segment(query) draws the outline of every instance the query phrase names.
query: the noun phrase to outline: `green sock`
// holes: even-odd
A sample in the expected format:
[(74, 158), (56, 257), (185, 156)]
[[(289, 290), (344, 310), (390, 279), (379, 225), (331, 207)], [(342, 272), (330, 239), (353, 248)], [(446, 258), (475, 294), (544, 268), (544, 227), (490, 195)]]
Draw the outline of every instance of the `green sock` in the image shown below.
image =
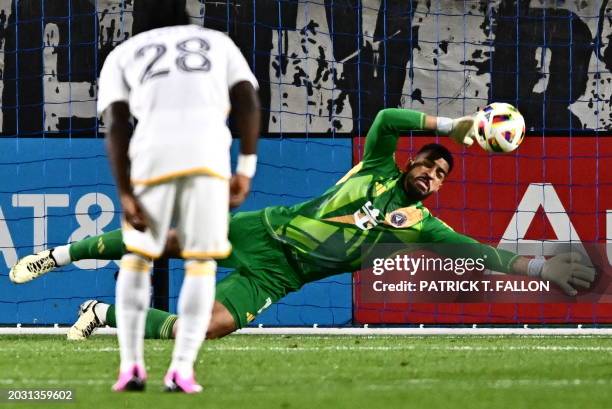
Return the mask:
[(115, 306), (114, 304), (110, 304), (108, 309), (107, 310), (105, 320), (107, 325), (113, 328), (116, 328), (116, 321)]
[(69, 248), (69, 252), (72, 262), (86, 259), (111, 260), (119, 260), (125, 252), (125, 248), (122, 239), (121, 229), (119, 229), (97, 236), (90, 237), (70, 244)]
[[(150, 308), (147, 313), (145, 328), (145, 339), (168, 339), (172, 338), (173, 327), (178, 317), (165, 311)], [(110, 305), (106, 314), (106, 324), (111, 327), (116, 327), (115, 305)]]

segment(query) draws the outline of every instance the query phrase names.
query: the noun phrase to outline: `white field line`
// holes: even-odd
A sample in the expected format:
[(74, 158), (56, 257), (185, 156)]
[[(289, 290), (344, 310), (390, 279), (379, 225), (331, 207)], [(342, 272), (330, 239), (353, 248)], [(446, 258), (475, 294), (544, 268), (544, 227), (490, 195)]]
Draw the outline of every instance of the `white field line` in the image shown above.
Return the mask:
[[(543, 352), (612, 352), (612, 347), (600, 346), (542, 346), (538, 345), (528, 346), (469, 346), (421, 345), (371, 346), (350, 345), (312, 346), (306, 347), (294, 346), (271, 346), (267, 347), (251, 346), (212, 345), (204, 343), (203, 350), (207, 352), (284, 352), (288, 353), (305, 352), (324, 352), (328, 351), (339, 352), (364, 352), (369, 351), (373, 352), (386, 351), (437, 351), (460, 352), (511, 352), (520, 351)], [(106, 347), (98, 348), (84, 345), (65, 350), (68, 352), (105, 353), (119, 353), (119, 347)], [(0, 345), (0, 353), (15, 352), (23, 351), (22, 347), (4, 347)], [(30, 349), (30, 353), (49, 352), (49, 345), (42, 345), (40, 350)], [(170, 348), (153, 347), (148, 349), (154, 351), (166, 351)]]
[(612, 335), (612, 328), (584, 328), (580, 327), (570, 328), (531, 328), (527, 327), (513, 328), (490, 328), (482, 327), (460, 328), (444, 327), (378, 328), (361, 327), (339, 328), (301, 327), (292, 327), (282, 328), (244, 328), (236, 333), (242, 334), (265, 335), (358, 335), (362, 336), (377, 335), (397, 335), (418, 336), (441, 335), (561, 335)]
[[(566, 388), (588, 386), (599, 386), (608, 387), (612, 386), (612, 379), (585, 379), (581, 378), (565, 379), (493, 379), (489, 380), (477, 379), (454, 379), (417, 378), (413, 379), (399, 379), (382, 382), (368, 381), (366, 385), (359, 386), (368, 390), (387, 391), (396, 391), (403, 387), (430, 389), (438, 389), (445, 387), (472, 389), (507, 389), (519, 387), (525, 387)], [(61, 386), (65, 387), (84, 386), (108, 386), (110, 391), (110, 386), (115, 380), (111, 378), (85, 379), (26, 379), (0, 378), (0, 386), (18, 385), (22, 387)], [(223, 386), (236, 391), (241, 390), (250, 392), (270, 390), (270, 385), (237, 385), (233, 384)], [(149, 380), (148, 385), (162, 385), (161, 380)], [(336, 387), (331, 383), (326, 383), (326, 387)]]
[(205, 346), (205, 351), (218, 352), (263, 352), (267, 351), (274, 352), (307, 352), (336, 351), (340, 352), (345, 351), (349, 352), (358, 351), (442, 351), (489, 352), (520, 351), (567, 352), (612, 352), (612, 347), (586, 346), (587, 347), (573, 346), (465, 346), (452, 346), (418, 345), (378, 346), (343, 346), (337, 345), (333, 346), (311, 347), (281, 347), (277, 346), (265, 347), (235, 347), (227, 345), (225, 346)]
[[(262, 327), (258, 328), (246, 328), (236, 331), (235, 334), (248, 335), (350, 335), (369, 336), (392, 335), (422, 336), (437, 335), (472, 335), (486, 336), (491, 335), (522, 335), (531, 336), (554, 335), (612, 335), (612, 328), (584, 328), (580, 327), (570, 328), (488, 328), (484, 327), (460, 328), (421, 327), (403, 328), (376, 328), (360, 327), (338, 328), (303, 327)], [(66, 335), (68, 327), (19, 327), (0, 327), (0, 335)], [(116, 329), (106, 327), (97, 329), (95, 334), (108, 335), (116, 335)]]
[(461, 379), (463, 380), (431, 379), (426, 378), (424, 379), (410, 379), (393, 381), (382, 384), (378, 384), (374, 383), (364, 386), (365, 389), (372, 390), (397, 390), (403, 386), (427, 388), (434, 388), (438, 389), (445, 386), (451, 386), (455, 388), (485, 389), (507, 389), (519, 387), (527, 387), (531, 388), (536, 387), (561, 388), (588, 386), (608, 386), (612, 385), (612, 380), (606, 379), (583, 379), (579, 378), (569, 379), (501, 379), (487, 380), (477, 379), (471, 380)]

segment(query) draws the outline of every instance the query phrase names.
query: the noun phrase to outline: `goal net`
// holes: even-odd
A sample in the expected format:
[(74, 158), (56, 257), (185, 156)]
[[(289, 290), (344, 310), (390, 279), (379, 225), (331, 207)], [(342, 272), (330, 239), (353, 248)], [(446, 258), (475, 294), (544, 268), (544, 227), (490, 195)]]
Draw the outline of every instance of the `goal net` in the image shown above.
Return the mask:
[[(457, 231), (498, 247), (553, 242), (603, 246), (612, 239), (612, 173), (610, 169), (612, 113), (611, 105), (612, 26), (607, 2), (401, 0), (223, 1), (186, 0), (186, 7), (194, 23), (226, 32), (241, 49), (259, 80), (264, 118), (258, 171), (251, 196), (241, 210), (297, 203), (319, 195), (362, 159), (366, 131), (379, 110), (386, 107), (405, 107), (447, 117), (465, 116), (494, 101), (512, 103), (524, 114), (528, 137), (516, 154), (488, 155), (478, 148), (460, 148), (433, 134), (415, 133), (402, 136), (396, 158), (402, 166), (425, 142), (443, 142), (455, 155), (456, 168), (440, 193), (424, 202), (430, 211)], [(10, 266), (27, 254), (119, 228), (120, 209), (103, 147), (103, 125), (96, 117), (97, 78), (106, 57), (115, 46), (141, 30), (141, 11), (154, 6), (155, 0), (72, 0), (68, 1), (0, 0), (1, 111), (0, 116), (0, 261), (0, 324), (71, 324), (78, 304), (91, 297), (113, 303), (117, 264), (111, 261), (81, 261), (18, 288), (6, 278)], [(273, 326), (345, 326), (362, 325), (575, 323), (600, 324), (612, 322), (612, 305), (606, 301), (607, 280), (597, 281), (592, 293), (559, 301), (433, 299), (416, 302), (408, 296), (400, 302), (371, 302), (357, 291), (358, 274), (344, 273), (312, 283), (267, 308), (251, 325)], [(169, 308), (174, 311), (183, 273), (180, 261), (169, 261)]]

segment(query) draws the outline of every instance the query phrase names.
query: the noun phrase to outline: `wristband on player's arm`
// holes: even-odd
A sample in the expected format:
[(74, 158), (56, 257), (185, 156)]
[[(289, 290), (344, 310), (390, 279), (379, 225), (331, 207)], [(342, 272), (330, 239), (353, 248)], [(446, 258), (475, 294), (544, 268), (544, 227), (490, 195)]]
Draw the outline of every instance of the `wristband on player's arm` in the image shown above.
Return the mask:
[(535, 277), (540, 278), (542, 274), (544, 263), (545, 265), (546, 259), (543, 257), (537, 257), (530, 260), (529, 260), (527, 268), (527, 275), (531, 277)]
[(236, 173), (245, 176), (252, 179), (256, 172), (257, 156), (256, 154), (249, 154), (247, 155), (243, 154), (239, 154), (236, 170)]

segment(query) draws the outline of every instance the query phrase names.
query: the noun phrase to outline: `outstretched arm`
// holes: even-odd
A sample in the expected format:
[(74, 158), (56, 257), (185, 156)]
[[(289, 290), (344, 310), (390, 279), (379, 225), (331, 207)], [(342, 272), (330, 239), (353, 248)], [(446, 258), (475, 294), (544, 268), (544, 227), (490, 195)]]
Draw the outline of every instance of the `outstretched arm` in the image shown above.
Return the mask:
[(451, 251), (458, 251), (462, 253), (458, 256), (484, 259), (484, 264), (487, 269), (504, 273), (535, 277), (555, 283), (568, 295), (573, 296), (577, 294), (576, 287), (589, 288), (595, 277), (595, 272), (593, 268), (586, 266), (582, 263), (582, 257), (577, 253), (567, 253), (558, 255), (546, 260), (542, 258), (527, 258), (506, 250), (500, 249), (481, 243), (470, 237), (456, 232), (440, 220), (434, 217), (429, 217), (425, 223), (421, 236), (422, 242), (434, 243), (465, 244), (459, 247), (452, 246)]
[(402, 133), (417, 130), (435, 131), (443, 135), (447, 135), (455, 142), (469, 146), (473, 143), (473, 118), (469, 116), (456, 119), (427, 115), (421, 112), (408, 109), (389, 108), (379, 111), (366, 136), (363, 160), (363, 167), (378, 167), (387, 164), (394, 164), (393, 156), (397, 147), (398, 138)]
[(393, 157), (396, 149), (400, 133), (404, 131), (429, 129), (425, 125), (431, 125), (431, 121), (426, 121), (426, 115), (420, 112), (406, 109), (389, 108), (379, 111), (367, 134), (365, 143), (363, 161), (363, 167), (378, 167), (385, 164), (395, 165)]

